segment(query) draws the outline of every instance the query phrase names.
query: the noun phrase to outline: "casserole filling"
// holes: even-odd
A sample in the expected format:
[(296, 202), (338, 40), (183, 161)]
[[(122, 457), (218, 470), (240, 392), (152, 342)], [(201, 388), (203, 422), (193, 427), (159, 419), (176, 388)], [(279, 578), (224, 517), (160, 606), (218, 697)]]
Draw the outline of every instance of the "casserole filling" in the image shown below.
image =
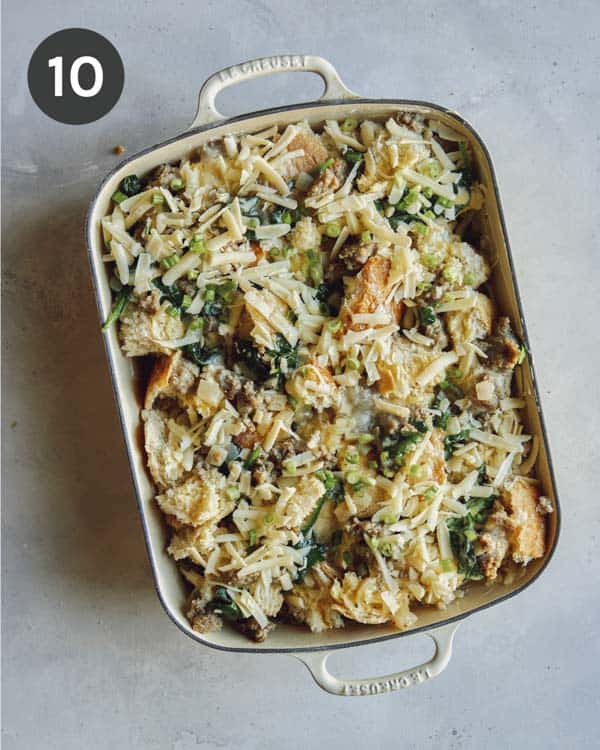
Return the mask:
[(512, 394), (512, 383), (527, 352), (489, 294), (490, 264), (481, 245), (479, 212), (485, 209), (485, 192), (477, 181), (468, 145), (444, 124), (401, 113), (385, 122), (326, 121), (318, 134), (305, 122), (211, 142), (177, 165), (164, 164), (148, 175), (125, 177), (102, 224), (115, 305), (104, 328), (117, 321), (124, 355), (154, 358), (142, 412), (148, 468), (156, 488), (156, 500), (173, 532), (167, 549), (192, 587), (187, 617), (198, 632), (221, 627), (224, 619), (258, 641), (278, 622), (303, 623), (315, 631), (343, 626), (346, 620), (408, 628), (417, 622), (418, 605), (447, 606), (470, 580), (505, 580), (545, 552), (545, 513), (552, 509), (534, 477), (538, 438), (525, 434), (519, 414), (525, 402)]

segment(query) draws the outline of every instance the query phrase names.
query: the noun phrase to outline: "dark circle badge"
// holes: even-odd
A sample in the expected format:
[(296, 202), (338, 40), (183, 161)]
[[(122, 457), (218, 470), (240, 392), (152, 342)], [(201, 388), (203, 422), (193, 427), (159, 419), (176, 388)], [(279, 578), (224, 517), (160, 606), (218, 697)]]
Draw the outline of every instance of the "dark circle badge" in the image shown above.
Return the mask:
[(28, 67), (28, 84), (32, 97), (40, 109), (49, 117), (62, 123), (73, 124), (83, 124), (90, 123), (102, 117), (112, 109), (120, 97), (124, 83), (124, 70), (122, 60), (117, 50), (109, 40), (94, 31), (78, 28), (60, 30), (46, 38), (34, 51)]

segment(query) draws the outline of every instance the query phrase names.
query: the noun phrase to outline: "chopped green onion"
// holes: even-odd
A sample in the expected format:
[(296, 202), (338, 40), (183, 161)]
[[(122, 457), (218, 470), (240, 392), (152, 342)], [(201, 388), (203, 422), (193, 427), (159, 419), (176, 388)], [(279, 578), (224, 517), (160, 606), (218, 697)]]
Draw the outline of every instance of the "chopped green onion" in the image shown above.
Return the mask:
[(448, 378), (452, 379), (453, 380), (461, 380), (463, 377), (463, 373), (460, 369), (456, 368), (448, 368), (446, 373)]
[(179, 309), (171, 305), (167, 307), (166, 312), (170, 317), (176, 318), (180, 317), (180, 313)]
[(473, 274), (469, 272), (468, 272), (464, 274), (463, 279), (463, 284), (469, 286), (473, 286), (475, 283), (475, 278)]
[(340, 234), (341, 230), (340, 226), (338, 222), (329, 222), (325, 227), (325, 233), (328, 237), (333, 238), (337, 238)]
[(344, 154), (344, 159), (351, 163), (355, 163), (359, 162), (363, 160), (363, 153), (352, 149), (348, 149)]
[(124, 310), (132, 294), (132, 287), (128, 286), (124, 286), (117, 297), (114, 305), (106, 320), (102, 326), (102, 331), (105, 332), (120, 316)]
[(455, 564), (454, 564), (453, 560), (447, 559), (441, 559), (440, 564), (441, 570), (445, 573), (454, 572), (455, 568)]
[(437, 202), (445, 208), (451, 208), (454, 206), (454, 202), (451, 200), (447, 198), (441, 196), (437, 198)]
[(119, 204), (125, 200), (127, 199), (127, 197), (124, 193), (119, 190), (118, 190), (112, 195), (112, 199), (115, 203)]
[(348, 453), (345, 458), (345, 460), (349, 463), (353, 464), (357, 464), (358, 462), (358, 455), (355, 453)]
[(411, 228), (415, 230), (419, 235), (423, 236), (427, 233), (427, 229), (428, 229), (427, 225), (421, 222), (415, 222), (412, 226)]
[(358, 370), (360, 366), (359, 360), (353, 357), (346, 357), (345, 362), (345, 367), (350, 370)]
[(456, 268), (449, 266), (444, 268), (442, 275), (445, 280), (451, 283), (458, 281), (458, 273)]
[(317, 168), (318, 172), (323, 172), (334, 164), (334, 160), (333, 158), (329, 158), (318, 166)]
[(438, 491), (438, 487), (436, 486), (431, 486), (424, 494), (424, 498), (427, 500), (431, 500), (434, 498)]
[(181, 306), (184, 309), (190, 306), (192, 302), (192, 298), (189, 294), (184, 294), (182, 299)]
[(435, 215), (434, 212), (429, 209), (424, 212), (424, 216), (425, 216), (428, 218), (435, 219)]
[(392, 555), (393, 551), (392, 544), (389, 542), (384, 542), (380, 544), (379, 543), (378, 548), (382, 555), (386, 557), (390, 557)]
[(196, 281), (199, 275), (199, 271), (195, 269), (191, 269), (187, 274), (186, 277), (188, 281), (192, 282)]
[(244, 462), (244, 468), (249, 469), (253, 467), (261, 453), (261, 448), (257, 445), (252, 451), (248, 457)]
[(378, 465), (377, 461), (373, 460), (371, 461), (369, 461), (368, 464), (369, 468), (376, 470), (378, 469)]
[(292, 222), (292, 215), (290, 211), (286, 211), (282, 214), (281, 219), (282, 217), (282, 223), (289, 224), (293, 223)]
[(214, 287), (210, 286), (209, 286), (205, 289), (204, 296), (204, 301), (207, 302), (214, 302), (216, 293)]
[(357, 120), (353, 118), (346, 118), (341, 125), (341, 130), (346, 133), (354, 131), (357, 128), (358, 124)]
[(390, 525), (396, 523), (397, 519), (397, 515), (392, 513), (388, 513), (390, 514), (385, 514), (382, 518), (385, 524)]
[(188, 327), (188, 331), (192, 331), (203, 330), (204, 324), (204, 319), (200, 317), (195, 317), (191, 322)]
[(375, 439), (373, 435), (366, 433), (361, 433), (358, 437), (358, 442), (362, 445), (370, 443)]
[(257, 541), (257, 533), (255, 529), (250, 529), (249, 534), (249, 546), (253, 547), (256, 545)]
[(424, 266), (430, 270), (433, 270), (437, 268), (440, 262), (440, 260), (435, 254), (427, 253), (420, 258)]
[(274, 522), (275, 518), (275, 514), (274, 512), (270, 512), (265, 515), (265, 523), (270, 524)]
[(422, 187), (422, 192), (425, 197), (429, 199), (433, 196), (433, 190), (429, 187), (424, 187), (423, 189)]
[(171, 180), (169, 184), (171, 190), (175, 191), (179, 191), (183, 189), (184, 187), (184, 183), (182, 179), (176, 177)]
[(339, 319), (335, 319), (328, 322), (327, 326), (330, 332), (335, 333), (337, 333), (340, 329), (342, 324), (340, 319), (338, 318)]
[(345, 476), (346, 481), (351, 485), (358, 485), (361, 481), (361, 477), (359, 473), (355, 471), (349, 471)]
[(417, 478), (421, 476), (423, 473), (423, 466), (419, 464), (414, 464), (410, 467), (409, 472), (411, 476), (412, 477)]
[(206, 252), (206, 247), (202, 235), (196, 234), (190, 243), (189, 247), (189, 251), (200, 254)]
[(155, 192), (152, 196), (152, 204), (155, 205), (161, 205), (165, 202), (165, 198), (163, 194), (160, 192)]
[(173, 255), (166, 257), (161, 260), (161, 264), (165, 270), (172, 268), (178, 261), (178, 256), (174, 254)]
[(363, 231), (361, 234), (361, 241), (364, 242), (370, 242), (371, 240), (371, 233), (368, 231)]
[(295, 463), (290, 459), (288, 459), (282, 463), (282, 465), (286, 473), (292, 475), (296, 474), (297, 468)]

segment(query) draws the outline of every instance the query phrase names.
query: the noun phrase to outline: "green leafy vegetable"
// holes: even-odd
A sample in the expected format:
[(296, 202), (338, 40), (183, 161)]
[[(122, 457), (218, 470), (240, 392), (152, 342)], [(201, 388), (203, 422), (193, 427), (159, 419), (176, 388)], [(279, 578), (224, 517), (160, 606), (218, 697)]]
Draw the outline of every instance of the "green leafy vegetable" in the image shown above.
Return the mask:
[(462, 172), (459, 184), (465, 187), (470, 187), (473, 181), (473, 172), (471, 159), (466, 142), (459, 142), (459, 149), (461, 157), (462, 167)]
[(131, 286), (123, 286), (116, 299), (113, 307), (102, 327), (102, 331), (107, 331), (114, 322), (119, 319), (127, 304), (131, 296), (133, 289)]
[(447, 524), (451, 545), (458, 561), (458, 571), (464, 574), (467, 580), (481, 580), (483, 576), (477, 558), (475, 550), (475, 544), (495, 501), (495, 495), (488, 498), (472, 498), (467, 503), (468, 512), (465, 516), (447, 519)]
[(244, 462), (243, 465), (246, 470), (251, 469), (255, 464), (259, 457), (261, 452), (261, 448), (257, 445), (252, 451), (248, 457)]
[(207, 608), (215, 613), (221, 615), (226, 621), (234, 622), (245, 618), (239, 607), (233, 600), (225, 587), (217, 587), (213, 599), (208, 603)]
[(121, 182), (119, 187), (120, 191), (126, 195), (126, 196), (131, 197), (141, 192), (142, 188), (142, 183), (140, 179), (134, 173), (125, 177)]
[(431, 307), (421, 307), (418, 308), (420, 323), (423, 327), (434, 324), (438, 318)]
[(182, 306), (184, 294), (176, 285), (168, 286), (163, 283), (161, 279), (153, 279), (152, 282), (155, 287), (161, 292), (161, 301), (166, 300), (170, 302), (170, 304), (176, 308), (180, 309)]
[(182, 347), (182, 351), (185, 357), (201, 368), (212, 361), (219, 357), (221, 353), (218, 347), (212, 347), (204, 346), (199, 343), (194, 343)]
[(397, 431), (385, 436), (381, 442), (381, 451), (379, 455), (379, 460), (382, 471), (385, 476), (396, 473), (397, 469), (403, 465), (406, 454), (412, 450), (423, 438), (428, 429), (424, 422), (415, 419), (409, 426), (401, 428)]
[(317, 478), (323, 482), (325, 486), (325, 492), (324, 497), (333, 501), (336, 505), (343, 501), (344, 497), (344, 493), (343, 482), (339, 479), (329, 470), (321, 470), (316, 473)]
[(445, 458), (449, 459), (457, 448), (464, 444), (468, 440), (470, 433), (470, 429), (466, 429), (452, 435), (447, 435), (444, 441), (445, 453)]

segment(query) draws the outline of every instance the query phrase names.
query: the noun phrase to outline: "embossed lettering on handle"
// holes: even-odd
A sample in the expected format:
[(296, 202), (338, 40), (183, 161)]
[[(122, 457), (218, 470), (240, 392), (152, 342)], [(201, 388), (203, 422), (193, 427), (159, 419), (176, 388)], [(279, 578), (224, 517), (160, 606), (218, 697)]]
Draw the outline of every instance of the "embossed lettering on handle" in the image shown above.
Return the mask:
[(217, 109), (215, 103), (216, 96), (224, 89), (234, 84), (261, 76), (282, 72), (314, 72), (322, 78), (325, 88), (320, 100), (359, 98), (358, 96), (346, 87), (332, 64), (323, 58), (311, 55), (290, 55), (276, 55), (247, 61), (221, 70), (209, 77), (203, 85), (199, 93), (197, 114), (191, 126), (192, 129), (226, 118)]
[(439, 675), (449, 663), (452, 653), (453, 640), (458, 624), (451, 624), (425, 633), (433, 639), (436, 647), (434, 655), (428, 662), (413, 668), (378, 678), (349, 679), (337, 678), (328, 671), (326, 663), (331, 652), (321, 653), (296, 654), (297, 658), (304, 663), (319, 686), (331, 694), (342, 696), (354, 696), (375, 695), (409, 688), (423, 683)]

